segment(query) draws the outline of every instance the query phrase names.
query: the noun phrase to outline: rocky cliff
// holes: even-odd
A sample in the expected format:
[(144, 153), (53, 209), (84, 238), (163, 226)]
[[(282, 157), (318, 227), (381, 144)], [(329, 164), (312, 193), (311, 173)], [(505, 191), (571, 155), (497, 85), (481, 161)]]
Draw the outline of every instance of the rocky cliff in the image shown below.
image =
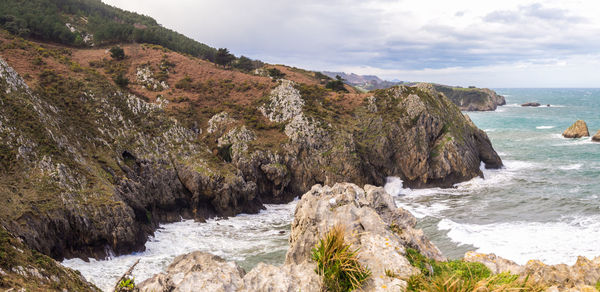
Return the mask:
[(495, 91), (485, 88), (475, 88), (471, 87), (467, 88), (447, 86), (446, 85), (432, 84), (433, 87), (438, 91), (442, 93), (454, 103), (462, 110), (467, 111), (494, 111), (498, 106), (506, 104), (504, 96), (498, 95)]
[[(5, 228), (32, 248), (57, 259), (68, 257), (103, 257), (109, 252), (120, 254), (143, 249), (146, 239), (160, 223), (189, 218), (201, 220), (214, 216), (230, 216), (243, 212), (258, 212), (266, 202), (285, 202), (309, 190), (312, 185), (345, 181), (382, 185), (387, 176), (400, 176), (409, 187), (445, 187), (481, 175), (480, 164), (495, 168), (503, 166), (485, 133), (477, 128), (445, 97), (432, 89), (400, 86), (367, 94), (340, 94), (324, 89), (313, 72), (279, 66), (286, 79), (278, 80), (237, 71), (217, 68), (213, 64), (155, 46), (143, 45), (124, 46), (127, 58), (113, 61), (105, 49), (79, 50), (35, 43), (0, 33), (2, 58), (0, 65), (0, 191), (0, 221)], [(117, 71), (132, 82), (127, 87), (119, 87), (111, 80)]]

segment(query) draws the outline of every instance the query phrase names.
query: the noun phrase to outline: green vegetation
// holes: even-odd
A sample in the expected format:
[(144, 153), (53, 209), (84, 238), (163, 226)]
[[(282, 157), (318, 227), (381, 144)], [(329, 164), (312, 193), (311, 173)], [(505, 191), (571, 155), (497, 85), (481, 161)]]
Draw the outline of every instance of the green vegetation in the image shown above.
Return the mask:
[(253, 70), (260, 68), (264, 66), (264, 63), (258, 60), (253, 60), (245, 56), (240, 56), (238, 60), (233, 63), (233, 67), (240, 70), (240, 71), (245, 72), (247, 73), (252, 71)]
[(408, 284), (407, 291), (451, 291), (460, 292), (483, 291), (522, 291), (539, 292), (544, 291), (546, 287), (533, 283), (529, 282), (527, 278), (523, 280), (519, 279), (518, 275), (513, 275), (509, 273), (501, 273), (496, 275), (492, 275), (490, 270), (481, 263), (465, 262), (460, 260), (456, 260), (445, 262), (439, 262), (429, 259), (422, 255), (416, 250), (407, 247), (406, 252), (406, 256), (411, 264), (419, 269), (421, 273), (419, 275), (411, 276), (407, 281)]
[[(181, 34), (161, 26), (152, 18), (135, 13), (129, 12), (107, 5), (98, 0), (4, 0), (0, 6), (0, 26), (15, 35), (76, 46), (90, 45), (83, 40), (89, 35), (93, 36), (93, 43), (97, 45), (105, 45), (126, 42), (146, 43), (160, 45), (174, 51), (188, 54), (210, 60), (214, 60), (216, 50), (204, 44), (195, 41)], [(74, 28), (73, 32), (66, 24)]]
[(135, 283), (134, 278), (130, 278), (126, 277), (127, 278), (123, 278), (118, 284), (116, 290), (115, 288), (115, 292), (123, 292), (136, 291), (136, 287)]
[(125, 55), (124, 51), (121, 47), (117, 46), (115, 46), (110, 49), (111, 57), (116, 60), (121, 60), (125, 59)]
[(271, 68), (267, 69), (267, 74), (268, 72), (269, 76), (273, 78), (274, 80), (281, 79), (284, 77), (285, 77), (285, 73), (281, 72), (279, 69), (275, 68)]
[(235, 60), (235, 56), (231, 54), (230, 53), (227, 48), (219, 48), (215, 56), (215, 63), (224, 67), (224, 68), (228, 66)]
[(127, 77), (126, 78), (122, 72), (117, 74), (113, 77), (113, 82), (114, 80), (115, 84), (122, 88), (126, 88), (129, 84), (129, 80)]
[(367, 267), (363, 267), (359, 262), (357, 257), (359, 250), (352, 250), (350, 245), (344, 242), (344, 230), (342, 226), (338, 225), (332, 228), (319, 242), (312, 250), (312, 258), (317, 264), (316, 272), (322, 277), (324, 287), (329, 291), (350, 291), (360, 289), (362, 283), (370, 277), (371, 273)]
[(337, 92), (343, 91), (344, 92), (348, 92), (344, 85), (344, 80), (341, 76), (337, 75), (336, 78), (336, 80), (328, 81), (325, 87), (328, 89), (330, 89)]

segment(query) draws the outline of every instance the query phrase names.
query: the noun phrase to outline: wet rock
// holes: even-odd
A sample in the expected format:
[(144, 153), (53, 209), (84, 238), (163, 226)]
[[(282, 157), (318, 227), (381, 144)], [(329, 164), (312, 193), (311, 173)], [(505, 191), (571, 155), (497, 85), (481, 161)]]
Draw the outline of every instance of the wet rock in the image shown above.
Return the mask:
[(590, 136), (587, 126), (587, 124), (582, 120), (577, 120), (577, 121), (563, 132), (563, 137), (568, 138), (577, 138), (586, 137)]
[(522, 107), (539, 107), (541, 104), (537, 102), (529, 102), (521, 104)]

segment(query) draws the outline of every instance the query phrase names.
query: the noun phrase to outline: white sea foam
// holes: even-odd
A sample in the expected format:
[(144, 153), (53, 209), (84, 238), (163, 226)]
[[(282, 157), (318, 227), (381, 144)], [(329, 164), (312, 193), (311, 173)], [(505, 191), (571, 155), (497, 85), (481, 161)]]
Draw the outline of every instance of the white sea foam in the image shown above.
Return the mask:
[(212, 219), (202, 223), (186, 220), (179, 222), (162, 225), (149, 240), (146, 244), (146, 251), (99, 261), (92, 259), (88, 262), (78, 259), (70, 259), (62, 262), (65, 266), (79, 270), (86, 278), (105, 291), (110, 291), (117, 280), (137, 259), (141, 259), (133, 273), (136, 281), (140, 282), (165, 269), (176, 256), (198, 250), (213, 253), (228, 260), (243, 261), (250, 257), (279, 252), (286, 253), (289, 233), (289, 225), (293, 219), (293, 212), (298, 201), (283, 205), (267, 205), (267, 209), (253, 215), (243, 214), (227, 219)]
[(550, 129), (555, 128), (555, 126), (537, 126), (536, 129)]
[(560, 168), (558, 169), (565, 170), (575, 170), (582, 169), (580, 168), (584, 165), (580, 163), (576, 163), (578, 164), (572, 164), (558, 167)]
[(595, 144), (598, 142), (592, 142), (591, 137), (573, 138), (565, 138), (560, 134), (552, 134), (552, 137), (556, 139), (560, 139), (562, 143), (558, 144), (554, 144), (553, 146), (573, 146), (588, 145)]
[(386, 183), (384, 186), (384, 190), (389, 194), (393, 196), (397, 196), (401, 194), (403, 189), (403, 181), (398, 177), (387, 177), (386, 179)]
[(514, 261), (520, 264), (524, 264), (531, 259), (537, 259), (549, 264), (556, 264), (561, 263), (574, 264), (579, 255), (586, 256), (592, 258), (600, 255), (600, 246), (597, 241), (600, 236), (600, 216), (592, 216), (593, 218), (587, 217), (577, 218), (569, 222), (550, 222), (546, 223), (532, 222), (520, 222), (498, 223), (481, 225), (475, 224), (460, 224), (448, 219), (442, 219), (437, 226), (441, 230), (448, 230), (448, 237), (453, 241), (460, 244), (469, 244), (477, 247), (478, 252), (495, 254)]

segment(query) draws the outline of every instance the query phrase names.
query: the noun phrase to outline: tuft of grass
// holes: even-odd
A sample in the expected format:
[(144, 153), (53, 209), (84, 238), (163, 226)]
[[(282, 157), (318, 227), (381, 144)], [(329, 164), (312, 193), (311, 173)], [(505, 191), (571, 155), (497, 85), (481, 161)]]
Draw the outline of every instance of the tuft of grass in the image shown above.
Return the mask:
[(527, 278), (520, 280), (518, 275), (514, 275), (509, 273), (501, 273), (496, 275), (492, 275), (490, 270), (481, 263), (474, 263), (458, 260), (446, 262), (437, 262), (427, 258), (414, 249), (407, 248), (406, 256), (410, 263), (421, 270), (421, 274), (412, 276), (407, 281), (407, 291), (433, 291), (456, 292), (487, 291), (520, 291), (539, 292), (544, 291), (547, 287), (532, 282)]
[(358, 260), (359, 249), (352, 249), (350, 244), (344, 243), (344, 230), (342, 226), (336, 225), (326, 234), (312, 250), (312, 258), (317, 264), (316, 272), (322, 277), (324, 288), (328, 291), (352, 291), (360, 288), (365, 281), (370, 277), (371, 273), (368, 267), (363, 267)]
[(599, 279), (596, 284), (595, 286), (596, 290), (600, 292), (600, 279)]
[(115, 288), (115, 292), (122, 292), (137, 291), (137, 288), (135, 283), (134, 278), (130, 278), (129, 277), (122, 279), (118, 284), (116, 290)]

